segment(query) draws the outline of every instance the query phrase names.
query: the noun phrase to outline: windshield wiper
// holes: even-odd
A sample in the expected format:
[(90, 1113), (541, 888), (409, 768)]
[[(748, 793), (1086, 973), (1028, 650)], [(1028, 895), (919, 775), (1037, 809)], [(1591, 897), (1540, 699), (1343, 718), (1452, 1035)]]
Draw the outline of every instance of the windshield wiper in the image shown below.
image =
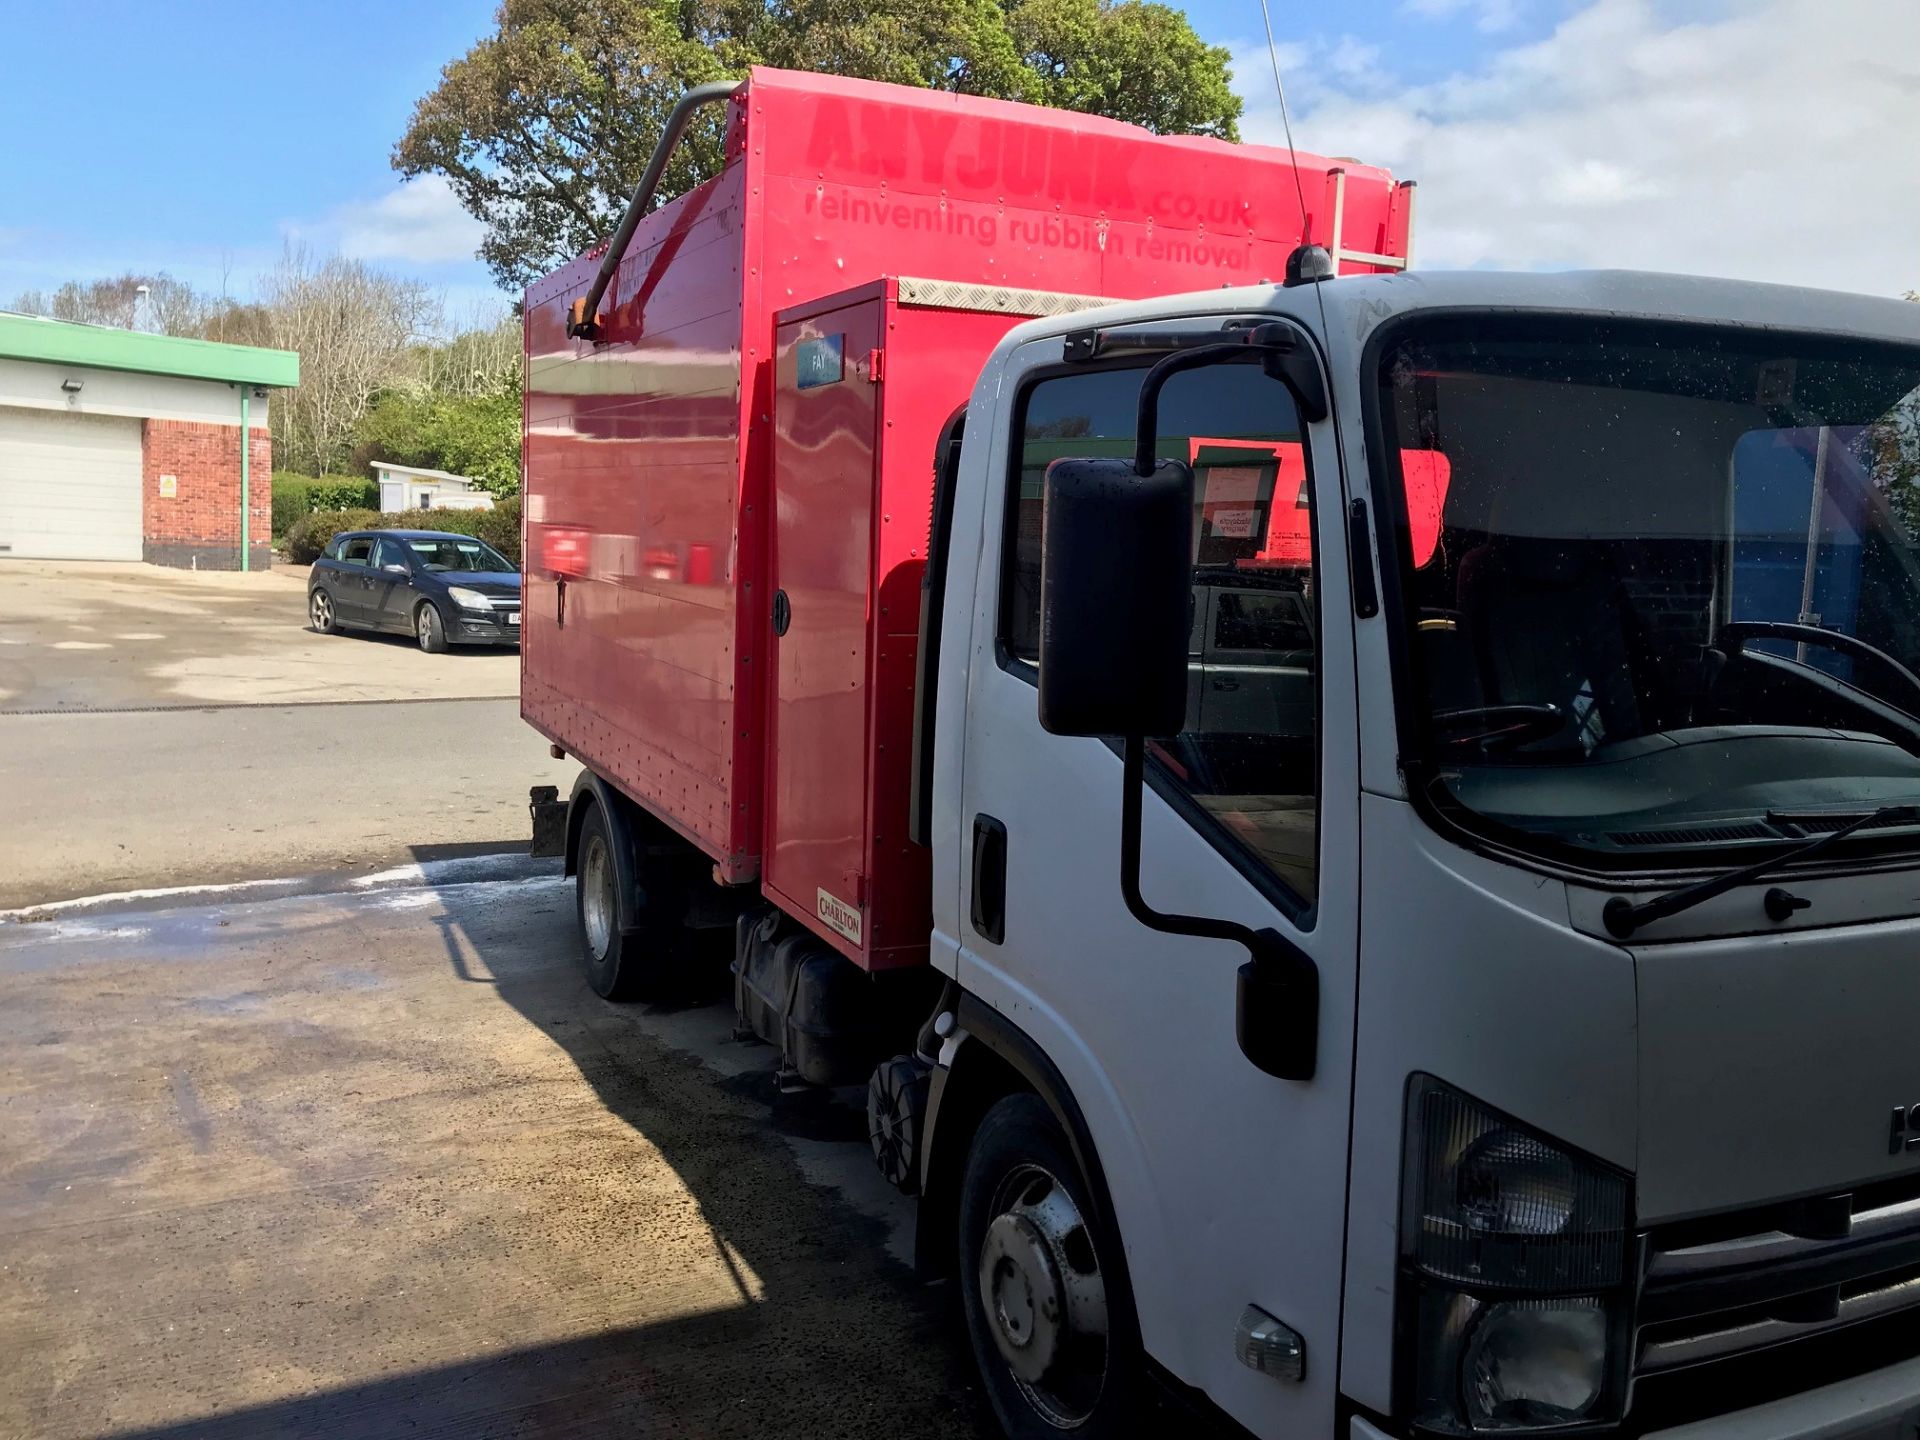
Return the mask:
[[(1642, 925), (1683, 912), (1732, 889), (1819, 854), (1827, 848), (1871, 825), (1920, 822), (1920, 806), (1884, 806), (1860, 817), (1826, 835), (1756, 863), (1729, 871), (1695, 884), (1637, 903), (1617, 894), (1604, 905), (1601, 917), (1609, 933), (1619, 939), (1628, 938)], [(1785, 914), (1804, 907), (1806, 902), (1784, 896)], [(1775, 913), (1776, 905), (1769, 902), (1768, 913), (1778, 920), (1785, 916)]]

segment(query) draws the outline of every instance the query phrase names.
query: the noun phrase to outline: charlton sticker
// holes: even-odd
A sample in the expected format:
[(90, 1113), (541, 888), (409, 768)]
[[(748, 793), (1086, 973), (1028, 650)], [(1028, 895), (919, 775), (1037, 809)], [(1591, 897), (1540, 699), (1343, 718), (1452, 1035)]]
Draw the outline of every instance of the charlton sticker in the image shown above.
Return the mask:
[(861, 912), (820, 887), (817, 891), (816, 911), (819, 917), (825, 924), (857, 945), (861, 943)]

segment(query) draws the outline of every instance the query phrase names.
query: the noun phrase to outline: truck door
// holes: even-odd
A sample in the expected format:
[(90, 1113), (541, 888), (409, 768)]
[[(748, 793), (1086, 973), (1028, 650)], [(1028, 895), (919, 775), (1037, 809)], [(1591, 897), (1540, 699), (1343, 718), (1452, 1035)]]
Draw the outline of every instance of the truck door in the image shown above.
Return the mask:
[(776, 434), (773, 621), (774, 643), (764, 886), (792, 912), (860, 951), (865, 925), (864, 837), (867, 832), (868, 686), (879, 387), (865, 370), (865, 360), (882, 342), (882, 303), (872, 298), (781, 326)]
[[(1048, 463), (1064, 456), (1128, 453), (1143, 366), (1066, 365), (1059, 339), (1033, 341), (1010, 358), (1000, 389), (993, 472), (988, 475), (968, 677), (957, 924), (960, 983), (1027, 1033), (1054, 1062), (1083, 1112), (1114, 1204), (1147, 1353), (1259, 1434), (1332, 1434), (1341, 1279), (1357, 932), (1357, 796), (1352, 649), (1344, 536), (1332, 526), (1280, 563), (1265, 553), (1267, 492), (1249, 503), (1242, 473), (1222, 478), (1235, 501), (1208, 509), (1208, 463), (1196, 459), (1195, 656), (1186, 733), (1152, 745), (1141, 888), (1153, 907), (1276, 927), (1316, 961), (1320, 978), (1318, 1073), (1308, 1082), (1281, 1081), (1256, 1070), (1236, 1045), (1236, 972), (1247, 956), (1235, 943), (1155, 933), (1131, 918), (1119, 892), (1121, 765), (1116, 745), (1044, 734), (1036, 720), (1041, 484)], [(1305, 447), (1314, 493), (1301, 518), (1344, 514), (1330, 423), (1303, 426), (1287, 388), (1252, 365), (1228, 365), (1176, 375), (1161, 394), (1159, 454), (1187, 460), (1195, 438)], [(1235, 1358), (1235, 1327), (1254, 1304), (1305, 1337), (1305, 1379), (1289, 1383), (1255, 1373)], [(995, 822), (1004, 828), (1004, 881), (974, 875), (966, 835)], [(983, 932), (968, 900), (977, 881), (1005, 900)]]

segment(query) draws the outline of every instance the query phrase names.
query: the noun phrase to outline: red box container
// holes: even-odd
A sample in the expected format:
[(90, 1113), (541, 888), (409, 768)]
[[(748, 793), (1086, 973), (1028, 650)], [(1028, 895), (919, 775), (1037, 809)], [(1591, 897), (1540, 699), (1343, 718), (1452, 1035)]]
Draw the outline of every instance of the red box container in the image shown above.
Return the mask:
[[(729, 103), (727, 164), (720, 175), (642, 221), (602, 304), (598, 342), (567, 338), (567, 306), (588, 289), (600, 257), (589, 254), (529, 288), (526, 297), (524, 715), (529, 722), (711, 856), (724, 882), (759, 880), (782, 907), (870, 969), (922, 959), (928, 930), (927, 861), (904, 838), (920, 571), (926, 551), (934, 441), (1004, 329), (1069, 297), (1130, 298), (1278, 278), (1304, 231), (1288, 152), (1149, 132), (1081, 114), (829, 77), (756, 69)], [(1381, 170), (1297, 156), (1316, 242), (1366, 253), (1405, 256), (1410, 192)], [(840, 376), (800, 385), (801, 346), (840, 335)], [(787, 589), (792, 628), (773, 637), (773, 594)], [(882, 279), (902, 269), (954, 285)]]

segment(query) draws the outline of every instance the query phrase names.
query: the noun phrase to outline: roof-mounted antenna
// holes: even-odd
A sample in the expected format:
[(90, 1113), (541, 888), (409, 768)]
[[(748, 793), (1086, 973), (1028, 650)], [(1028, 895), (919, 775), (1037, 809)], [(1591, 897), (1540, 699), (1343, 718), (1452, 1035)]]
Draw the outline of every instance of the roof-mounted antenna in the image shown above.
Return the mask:
[(1338, 272), (1333, 258), (1325, 249), (1312, 243), (1308, 215), (1282, 78), (1268, 0), (1260, 0), (1272, 69), (1287, 148), (1292, 165), (1301, 226), (1300, 245), (1287, 261), (1286, 284), (1294, 285), (1332, 278)]

